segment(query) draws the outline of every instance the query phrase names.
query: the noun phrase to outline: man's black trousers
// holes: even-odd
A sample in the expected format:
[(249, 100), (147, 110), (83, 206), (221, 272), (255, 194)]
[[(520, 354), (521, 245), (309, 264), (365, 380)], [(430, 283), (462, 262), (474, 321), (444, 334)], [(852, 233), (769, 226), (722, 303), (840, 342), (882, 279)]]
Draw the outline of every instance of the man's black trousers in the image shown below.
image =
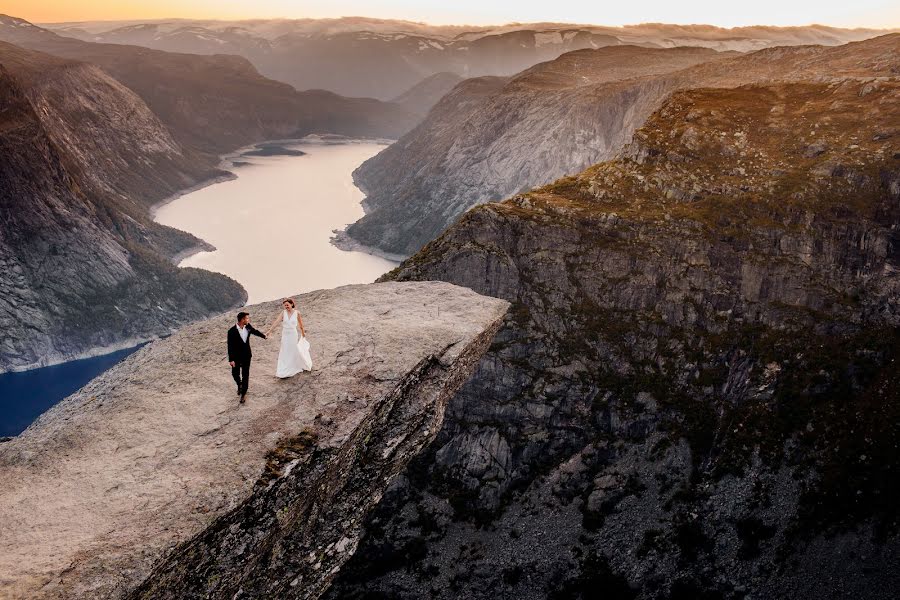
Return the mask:
[(249, 379), (250, 360), (239, 364), (236, 362), (234, 367), (232, 367), (232, 375), (238, 387), (238, 391), (242, 394), (246, 394), (248, 389)]

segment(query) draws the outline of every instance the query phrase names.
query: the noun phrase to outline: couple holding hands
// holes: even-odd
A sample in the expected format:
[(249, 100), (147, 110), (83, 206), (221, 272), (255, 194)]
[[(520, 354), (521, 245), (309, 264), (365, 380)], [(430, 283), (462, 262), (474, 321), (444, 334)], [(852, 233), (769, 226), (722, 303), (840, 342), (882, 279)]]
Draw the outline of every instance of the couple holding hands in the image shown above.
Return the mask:
[(232, 371), (232, 375), (237, 385), (237, 392), (240, 397), (240, 403), (244, 403), (248, 388), (250, 363), (252, 356), (250, 345), (250, 334), (266, 339), (280, 321), (282, 325), (282, 337), (275, 377), (284, 378), (290, 377), (302, 371), (311, 371), (312, 363), (302, 320), (292, 298), (286, 298), (282, 303), (284, 310), (274, 319), (266, 333), (261, 332), (250, 325), (250, 315), (246, 312), (238, 312), (237, 323), (228, 330), (227, 338), (228, 358)]

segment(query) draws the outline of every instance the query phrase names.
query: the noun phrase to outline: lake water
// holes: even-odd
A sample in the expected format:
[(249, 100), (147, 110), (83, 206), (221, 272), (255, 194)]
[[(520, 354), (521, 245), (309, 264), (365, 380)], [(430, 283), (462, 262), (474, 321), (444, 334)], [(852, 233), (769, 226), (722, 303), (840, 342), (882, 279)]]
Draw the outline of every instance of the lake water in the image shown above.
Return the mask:
[(77, 360), (57, 365), (27, 371), (0, 374), (0, 437), (17, 435), (25, 429), (42, 413), (64, 398), (78, 390), (96, 376), (104, 372), (141, 347), (137, 346), (100, 356)]
[(333, 232), (362, 217), (362, 193), (352, 182), (351, 173), (357, 166), (383, 149), (385, 144), (368, 142), (322, 143), (301, 142), (281, 145), (289, 151), (303, 151), (303, 156), (267, 155), (279, 153), (269, 145), (233, 158), (223, 166), (237, 175), (236, 179), (215, 184), (187, 194), (159, 208), (155, 215), (157, 222), (187, 231), (215, 246), (215, 251), (196, 254), (182, 261), (181, 266), (197, 267), (226, 274), (241, 283), (249, 293), (249, 304), (313, 290), (354, 283), (370, 283), (397, 264), (362, 252), (341, 251), (330, 243)]

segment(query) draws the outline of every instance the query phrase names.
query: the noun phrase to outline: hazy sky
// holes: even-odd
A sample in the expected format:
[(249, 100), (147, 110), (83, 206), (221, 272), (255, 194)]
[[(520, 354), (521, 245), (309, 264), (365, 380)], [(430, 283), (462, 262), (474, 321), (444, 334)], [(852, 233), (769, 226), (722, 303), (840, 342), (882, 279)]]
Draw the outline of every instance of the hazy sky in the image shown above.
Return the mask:
[(82, 20), (146, 19), (171, 17), (228, 19), (285, 17), (289, 18), (350, 16), (355, 15), (423, 21), (439, 24), (501, 24), (515, 21), (524, 22), (547, 21), (617, 25), (647, 22), (686, 23), (706, 23), (728, 27), (753, 24), (800, 25), (814, 23), (851, 27), (900, 27), (900, 0), (855, 0), (838, 2), (833, 0), (619, 0), (615, 1), (529, 0), (506, 1), (486, 0), (323, 0), (315, 2), (299, 0), (0, 0), (0, 12), (39, 22)]

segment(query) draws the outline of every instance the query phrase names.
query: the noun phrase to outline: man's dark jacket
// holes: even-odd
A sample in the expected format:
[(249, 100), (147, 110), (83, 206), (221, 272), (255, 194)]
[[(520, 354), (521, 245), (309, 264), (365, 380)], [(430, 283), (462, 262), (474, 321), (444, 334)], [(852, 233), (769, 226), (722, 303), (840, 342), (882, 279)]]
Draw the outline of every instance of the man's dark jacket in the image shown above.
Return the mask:
[[(250, 362), (252, 354), (249, 334), (246, 342), (242, 341), (237, 325), (233, 325), (228, 331), (227, 336), (228, 362), (234, 362), (238, 365)], [(248, 324), (246, 327), (250, 334), (265, 338), (266, 336)]]

